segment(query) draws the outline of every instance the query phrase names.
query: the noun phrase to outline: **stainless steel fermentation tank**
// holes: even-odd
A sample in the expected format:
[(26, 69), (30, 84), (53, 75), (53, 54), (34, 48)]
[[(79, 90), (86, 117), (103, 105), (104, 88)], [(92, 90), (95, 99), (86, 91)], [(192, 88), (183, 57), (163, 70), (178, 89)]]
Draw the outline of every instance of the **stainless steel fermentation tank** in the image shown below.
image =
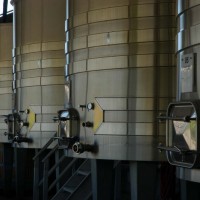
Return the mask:
[(200, 28), (200, 1), (186, 0), (177, 0), (177, 23), (178, 27), (176, 41), (177, 39), (176, 49), (178, 73), (178, 81), (177, 102), (169, 105), (167, 118), (169, 118), (168, 122), (167, 141), (167, 151), (168, 159), (170, 163), (177, 166), (177, 175), (180, 179), (192, 181), (196, 182), (200, 182), (200, 177), (199, 162), (200, 157), (199, 156), (200, 149), (199, 124), (200, 124), (199, 117), (200, 113), (199, 109), (200, 103), (200, 78), (199, 80), (200, 71), (198, 66), (200, 61), (200, 44), (200, 34), (199, 36)]
[[(72, 152), (73, 156), (110, 159), (148, 161), (163, 159), (162, 155), (158, 153), (157, 147), (158, 143), (165, 140), (165, 124), (157, 122), (156, 117), (165, 110), (167, 105), (175, 96), (175, 75), (176, 77), (174, 50), (176, 28), (175, 15), (175, 0), (158, 1), (132, 0), (84, 0), (69, 0), (69, 19), (66, 20), (66, 55), (67, 59), (66, 68), (67, 78), (70, 77), (71, 86), (71, 101), (74, 108), (79, 112), (80, 118), (80, 143), (97, 146), (97, 152), (93, 153), (86, 152), (78, 155)], [(77, 145), (75, 150), (81, 146)]]
[[(64, 52), (65, 36), (64, 32), (65, 12), (66, 0), (61, 0), (57, 1), (53, 0), (20, 0), (18, 1), (14, 1), (14, 20), (16, 29), (14, 33), (15, 42), (13, 52), (14, 65), (13, 72), (13, 90), (15, 94), (14, 97), (14, 110), (21, 113), (22, 117), (30, 121), (28, 128), (23, 126), (24, 130), (20, 130), (23, 137), (32, 139), (33, 143), (21, 143), (20, 146), (31, 148), (42, 148), (48, 140), (52, 137), (57, 130), (57, 123), (54, 123), (52, 119), (57, 115), (57, 111), (63, 108), (64, 104), (64, 73), (65, 57)], [(26, 110), (25, 115), (21, 112)]]
[[(21, 0), (15, 2), (15, 22), (13, 58), (14, 66), (13, 70), (14, 110), (21, 111), (29, 109), (35, 120), (29, 128), (24, 128), (23, 136), (32, 139), (34, 143), (20, 143), (20, 147), (41, 148), (57, 130), (57, 123), (53, 123), (52, 119), (56, 114), (58, 110), (62, 110), (65, 103), (65, 109), (72, 108), (79, 112), (80, 119), (77, 130), (74, 134), (81, 138), (79, 143), (93, 145), (97, 148), (95, 153), (85, 153), (78, 155), (69, 151), (74, 156), (96, 158), (138, 160), (158, 160), (163, 159), (162, 155), (157, 153), (157, 145), (165, 139), (165, 125), (157, 122), (156, 117), (165, 110), (167, 104), (175, 97), (175, 80), (174, 41), (176, 29), (175, 16), (175, 0), (157, 1), (111, 0), (107, 1), (87, 0), (83, 1), (79, 0), (69, 1), (69, 12), (64, 26), (66, 12), (64, 0), (45, 0), (41, 1)], [(70, 78), (70, 84), (66, 86), (64, 91), (64, 74), (67, 82)], [(64, 44), (65, 38), (64, 29), (66, 33), (67, 39), (65, 46), (66, 58), (64, 54)], [(65, 90), (70, 91), (70, 102), (64, 100), (64, 95), (68, 101), (69, 94)], [(24, 119), (28, 118), (25, 112)], [(66, 68), (64, 73), (64, 64)]]
[(12, 26), (11, 22), (6, 24), (0, 24), (0, 103), (0, 114), (2, 117), (0, 119), (0, 131), (1, 129), (0, 136), (0, 142), (6, 142), (7, 140), (3, 133), (7, 131), (7, 127), (4, 121), (5, 117), (1, 115), (7, 115), (11, 112), (12, 104)]

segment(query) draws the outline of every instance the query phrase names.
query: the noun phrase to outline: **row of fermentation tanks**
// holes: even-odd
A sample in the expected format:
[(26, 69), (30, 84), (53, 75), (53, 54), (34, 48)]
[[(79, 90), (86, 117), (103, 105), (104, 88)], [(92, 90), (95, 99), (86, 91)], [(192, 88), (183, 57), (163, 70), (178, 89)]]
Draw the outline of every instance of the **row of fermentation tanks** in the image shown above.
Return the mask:
[(188, 180), (192, 177), (197, 177), (198, 171), (189, 169), (198, 167), (200, 142), (198, 134), (199, 124), (199, 72), (198, 65), (199, 61), (200, 1), (195, 0), (85, 0), (33, 0), (19, 0), (14, 2), (13, 24), (0, 24), (0, 112), (1, 116), (0, 127), (0, 142), (15, 144), (20, 148), (42, 148), (51, 137), (55, 136), (61, 138), (60, 143), (67, 146), (66, 151), (69, 156), (86, 158), (140, 161), (166, 161), (165, 153), (159, 153), (158, 148), (167, 152), (167, 157), (170, 163), (177, 166), (179, 177)]

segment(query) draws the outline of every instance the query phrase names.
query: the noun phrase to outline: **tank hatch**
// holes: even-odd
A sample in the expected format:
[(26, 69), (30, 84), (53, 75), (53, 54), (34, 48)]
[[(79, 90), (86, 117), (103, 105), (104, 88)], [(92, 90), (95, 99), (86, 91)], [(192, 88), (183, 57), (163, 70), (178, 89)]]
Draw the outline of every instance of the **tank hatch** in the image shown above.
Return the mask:
[(193, 168), (200, 167), (199, 157), (200, 153), (200, 135), (198, 134), (199, 130), (200, 110), (199, 111), (200, 104), (200, 100), (190, 102), (183, 102), (173, 103), (169, 104), (166, 116), (159, 117), (160, 120), (166, 120), (166, 146), (160, 144), (158, 148), (166, 151), (167, 158), (170, 164), (183, 167), (189, 168)]

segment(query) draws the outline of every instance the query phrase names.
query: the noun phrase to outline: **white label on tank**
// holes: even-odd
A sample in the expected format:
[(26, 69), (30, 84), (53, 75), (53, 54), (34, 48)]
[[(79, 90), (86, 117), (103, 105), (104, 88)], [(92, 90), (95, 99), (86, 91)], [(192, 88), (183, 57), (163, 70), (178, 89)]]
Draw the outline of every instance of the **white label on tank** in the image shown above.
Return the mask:
[(194, 66), (193, 62), (194, 58), (193, 59), (193, 54), (186, 54), (188, 55), (183, 55), (181, 59), (181, 85), (182, 93), (189, 92), (193, 92), (194, 76)]

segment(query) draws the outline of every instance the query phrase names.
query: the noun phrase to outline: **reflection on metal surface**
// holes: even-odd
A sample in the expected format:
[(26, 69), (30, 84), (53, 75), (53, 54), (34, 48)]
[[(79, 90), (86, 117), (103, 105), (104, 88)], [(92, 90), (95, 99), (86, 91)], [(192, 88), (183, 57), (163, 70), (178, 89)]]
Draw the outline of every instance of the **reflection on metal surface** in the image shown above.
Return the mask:
[(184, 138), (190, 150), (197, 150), (197, 133), (196, 129), (197, 131), (196, 123), (195, 121), (191, 121), (190, 126), (184, 133), (183, 136), (184, 134)]
[(72, 108), (67, 108), (69, 109), (63, 110), (58, 111), (58, 117), (57, 121), (59, 122), (58, 127), (58, 137), (63, 138), (71, 138), (79, 135), (79, 115), (76, 109)]
[(173, 121), (174, 127), (175, 127), (175, 131), (177, 135), (183, 135), (184, 139), (187, 144), (188, 148), (191, 150), (197, 150), (197, 138), (196, 125), (196, 121), (191, 121), (190, 123), (177, 121)]
[(173, 121), (174, 126), (176, 134), (180, 135), (183, 134), (188, 127), (189, 123), (181, 121)]
[(58, 117), (54, 117), (54, 121), (57, 122), (58, 122), (58, 129), (57, 134), (58, 144), (63, 147), (65, 146), (66, 149), (71, 149), (74, 143), (78, 141), (79, 141), (79, 132), (80, 132), (79, 128), (80, 124), (79, 115), (76, 109), (72, 108), (68, 108), (68, 109), (58, 111)]

